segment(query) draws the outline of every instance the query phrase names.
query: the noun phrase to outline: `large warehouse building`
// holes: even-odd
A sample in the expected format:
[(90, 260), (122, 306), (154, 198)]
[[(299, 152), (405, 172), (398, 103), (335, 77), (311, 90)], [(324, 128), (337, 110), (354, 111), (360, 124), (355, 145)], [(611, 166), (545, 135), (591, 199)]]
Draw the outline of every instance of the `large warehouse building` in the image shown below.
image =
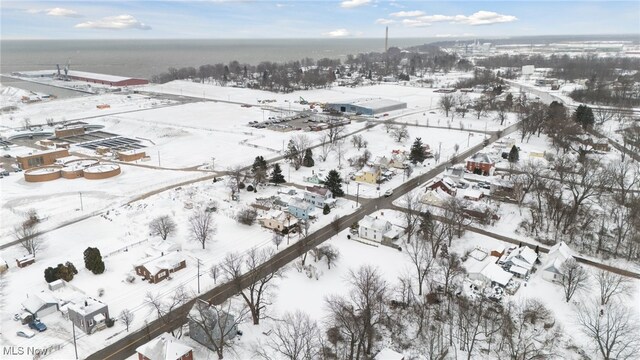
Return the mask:
[(373, 115), (390, 111), (405, 109), (407, 108), (407, 103), (388, 99), (376, 98), (371, 99), (359, 99), (347, 102), (327, 103), (328, 108), (336, 111), (366, 115)]
[(69, 69), (68, 74), (68, 78), (75, 80), (106, 85), (118, 86), (144, 85), (149, 83), (148, 80), (142, 79), (125, 77), (110, 75), (86, 72), (70, 70)]

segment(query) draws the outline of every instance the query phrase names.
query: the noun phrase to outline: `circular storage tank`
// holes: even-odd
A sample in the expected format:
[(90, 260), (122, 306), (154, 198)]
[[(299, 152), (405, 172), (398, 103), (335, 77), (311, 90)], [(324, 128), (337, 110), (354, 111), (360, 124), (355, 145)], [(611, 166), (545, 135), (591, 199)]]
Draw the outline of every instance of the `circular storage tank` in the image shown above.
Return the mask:
[(91, 180), (104, 179), (112, 177), (120, 174), (121, 172), (120, 166), (116, 164), (98, 164), (84, 169), (84, 177)]
[(24, 171), (24, 177), (27, 182), (42, 182), (49, 181), (57, 179), (61, 177), (61, 171), (62, 167), (54, 165), (55, 166), (47, 166), (34, 168)]
[(91, 166), (97, 165), (100, 161), (96, 159), (75, 159), (77, 160), (72, 160), (64, 163), (64, 167), (61, 171), (61, 176), (66, 179), (74, 179), (79, 178), (84, 176), (84, 169)]

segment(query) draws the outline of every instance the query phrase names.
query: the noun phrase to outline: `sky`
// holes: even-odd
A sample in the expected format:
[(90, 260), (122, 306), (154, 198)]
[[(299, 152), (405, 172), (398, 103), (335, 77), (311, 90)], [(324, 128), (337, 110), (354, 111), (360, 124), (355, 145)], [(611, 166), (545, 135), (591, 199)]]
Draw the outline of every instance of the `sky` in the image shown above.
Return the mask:
[(109, 0), (61, 1), (18, 1), (2, 0), (0, 4), (0, 39), (7, 39), (152, 39), (307, 38), (365, 38), (382, 37), (388, 25), (390, 37), (404, 38), (497, 37), (549, 35), (640, 34), (640, 1), (519, 1), (413, 1), (391, 0), (328, 0), (322, 1), (300, 0), (261, 0), (257, 1), (235, 0), (166, 1), (152, 0), (130, 1)]

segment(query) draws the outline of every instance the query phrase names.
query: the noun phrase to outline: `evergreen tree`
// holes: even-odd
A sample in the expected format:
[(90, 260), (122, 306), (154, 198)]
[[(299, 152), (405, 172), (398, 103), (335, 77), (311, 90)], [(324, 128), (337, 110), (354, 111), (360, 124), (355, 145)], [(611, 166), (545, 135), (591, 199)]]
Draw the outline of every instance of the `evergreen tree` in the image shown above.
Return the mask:
[(83, 253), (84, 257), (85, 267), (89, 270), (94, 274), (100, 274), (104, 272), (105, 266), (100, 253), (99, 249), (95, 248), (88, 247)]
[(334, 169), (329, 172), (325, 180), (325, 187), (331, 191), (335, 197), (340, 197), (344, 196), (344, 192), (341, 186), (342, 180), (338, 172)]
[(513, 145), (509, 153), (508, 157), (508, 161), (512, 163), (515, 163), (519, 161), (519, 152), (518, 148), (514, 145)]
[(282, 171), (279, 164), (277, 162), (274, 166), (270, 182), (277, 184), (280, 184), (286, 182), (284, 176), (282, 175)]
[(58, 278), (56, 275), (56, 269), (52, 268), (53, 267), (49, 267), (45, 269), (44, 273), (45, 281), (48, 283), (50, 283), (58, 279)]
[(66, 266), (62, 264), (58, 264), (57, 268), (55, 269), (56, 271), (56, 276), (58, 279), (62, 279), (68, 282), (72, 280), (74, 276), (73, 272), (67, 267)]
[(303, 161), (303, 165), (306, 167), (313, 167), (314, 165), (314, 161), (312, 157), (312, 150), (310, 149), (306, 149)]
[(267, 177), (267, 163), (265, 159), (261, 156), (257, 156), (254, 161), (253, 165), (252, 166), (252, 170), (255, 184), (262, 183)]
[(574, 120), (585, 130), (592, 127), (595, 122), (595, 118), (593, 112), (591, 108), (585, 105), (579, 105), (573, 115)]
[(328, 204), (325, 204), (323, 208), (323, 215), (325, 215), (329, 214), (331, 210)]
[(414, 164), (418, 163), (422, 163), (426, 158), (425, 149), (420, 137), (417, 137), (414, 142), (412, 146), (411, 146), (409, 158), (412, 163)]

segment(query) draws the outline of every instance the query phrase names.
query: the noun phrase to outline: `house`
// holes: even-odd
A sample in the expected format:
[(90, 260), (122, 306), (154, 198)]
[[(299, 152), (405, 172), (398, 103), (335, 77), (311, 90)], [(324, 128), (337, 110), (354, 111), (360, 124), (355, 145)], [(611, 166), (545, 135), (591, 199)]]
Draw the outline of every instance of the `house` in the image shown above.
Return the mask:
[(481, 175), (488, 176), (492, 176), (495, 169), (495, 161), (487, 153), (479, 152), (472, 156), (466, 163), (466, 169), (470, 172)]
[(574, 257), (574, 251), (569, 248), (563, 241), (551, 247), (545, 259), (545, 263), (542, 268), (542, 277), (546, 280), (552, 282), (561, 282), (563, 277), (562, 269), (562, 265), (568, 260)]
[(366, 215), (359, 223), (358, 235), (362, 238), (379, 242), (383, 241), (385, 239), (393, 238), (392, 233), (392, 224), (388, 221), (380, 219), (376, 216)]
[(479, 201), (480, 200), (484, 197), (484, 193), (481, 190), (477, 189), (468, 188), (463, 190), (463, 198), (467, 200), (475, 201)]
[(72, 323), (87, 334), (91, 334), (106, 327), (106, 320), (109, 319), (109, 315), (108, 306), (100, 301), (86, 296), (86, 299), (73, 302), (67, 305), (68, 316)]
[(296, 227), (298, 222), (298, 219), (290, 214), (279, 210), (271, 210), (262, 218), (257, 221), (264, 227), (281, 233), (288, 233), (292, 229)]
[(30, 265), (34, 263), (35, 263), (35, 256), (31, 254), (30, 255), (26, 255), (21, 258), (17, 259), (16, 260), (17, 267), (22, 268)]
[(373, 162), (372, 161), (373, 166), (378, 166), (382, 169), (387, 169), (390, 167), (391, 167), (392, 160), (388, 158), (385, 156), (377, 156)]
[(393, 350), (388, 348), (383, 348), (379, 353), (375, 355), (374, 360), (403, 360), (405, 359), (404, 355)]
[(59, 310), (59, 305), (58, 300), (54, 298), (52, 294), (48, 292), (42, 292), (38, 293), (34, 293), (27, 295), (27, 299), (22, 303), (22, 307), (36, 318), (41, 318), (50, 314), (54, 313)]
[(312, 215), (312, 213), (315, 208), (313, 205), (301, 199), (297, 198), (293, 198), (288, 204), (288, 212), (292, 215), (298, 219), (308, 220)]
[(140, 346), (136, 350), (138, 356), (138, 360), (193, 360), (193, 349), (187, 345), (179, 341), (168, 333), (164, 333), (156, 338)]
[(355, 181), (367, 183), (372, 184), (376, 184), (379, 182), (381, 174), (381, 170), (379, 166), (368, 166), (363, 169), (355, 174)]
[(328, 189), (323, 187), (315, 186), (310, 187), (306, 187), (306, 191), (304, 193), (304, 201), (305, 201), (319, 208), (323, 208), (327, 204), (331, 206), (335, 205), (335, 202), (333, 198), (333, 193)]
[(512, 181), (505, 179), (494, 179), (490, 184), (490, 193), (492, 197), (500, 199), (514, 199), (515, 201), (516, 195), (516, 189), (515, 185)]
[(308, 177), (303, 177), (303, 181), (315, 184), (323, 184), (324, 182), (325, 177), (324, 177), (319, 174), (312, 174), (312, 176)]
[(461, 166), (456, 166), (450, 167), (445, 170), (445, 176), (447, 177), (456, 183), (458, 183), (462, 180), (464, 180), (465, 174), (465, 169), (460, 165)]
[(135, 266), (136, 274), (145, 277), (143, 278), (151, 283), (157, 283), (167, 278), (170, 274), (185, 268), (186, 266), (186, 259), (180, 252), (176, 251), (166, 254), (162, 254), (159, 256)]
[(432, 190), (427, 190), (421, 199), (421, 202), (430, 205), (439, 207), (444, 205), (451, 197), (450, 195), (439, 188)]
[(175, 251), (182, 251), (181, 245), (169, 240), (162, 240), (151, 244), (145, 251), (145, 255), (148, 257), (154, 257), (161, 256), (164, 254), (168, 254)]
[(532, 270), (538, 258), (538, 257), (534, 250), (526, 246), (521, 246), (510, 251), (500, 259), (499, 263), (508, 268), (508, 271), (521, 278), (527, 277)]
[[(222, 310), (218, 310), (202, 299), (197, 299), (189, 314), (189, 334), (190, 338), (215, 352), (216, 344), (225, 341), (231, 341), (237, 334), (237, 323), (234, 315), (228, 313)], [(212, 339), (217, 342), (212, 344)]]
[(502, 269), (496, 262), (498, 258), (491, 256), (482, 261), (477, 261), (472, 259), (468, 260), (467, 271), (470, 279), (480, 281), (485, 286), (491, 286), (495, 285), (506, 286), (513, 276), (514, 275)]
[(455, 196), (457, 191), (457, 187), (455, 183), (451, 179), (447, 177), (442, 177), (442, 178), (435, 180), (430, 183), (427, 183), (427, 189), (435, 190), (436, 189), (440, 189), (451, 196)]

